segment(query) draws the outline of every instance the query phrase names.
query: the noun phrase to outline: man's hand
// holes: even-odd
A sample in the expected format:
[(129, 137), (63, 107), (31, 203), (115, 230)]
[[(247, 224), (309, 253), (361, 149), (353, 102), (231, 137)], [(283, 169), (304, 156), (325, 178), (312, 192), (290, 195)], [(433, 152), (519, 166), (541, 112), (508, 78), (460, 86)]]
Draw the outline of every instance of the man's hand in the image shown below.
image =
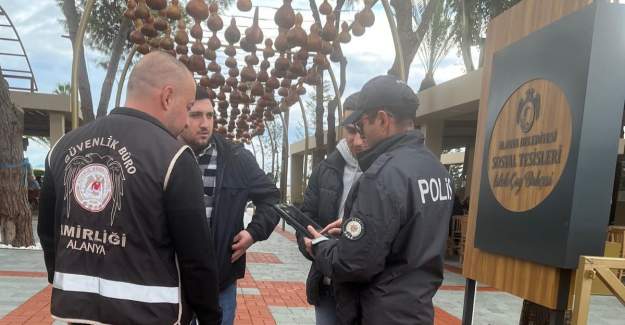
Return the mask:
[[(314, 255), (312, 251), (312, 239), (311, 239), (307, 237), (304, 237), (304, 243), (306, 250), (310, 256), (314, 258)], [(321, 237), (322, 235), (318, 232), (311, 226), (307, 226), (307, 229), (314, 238), (313, 239), (315, 239)]]
[(327, 225), (321, 232), (321, 234), (327, 234), (331, 235), (336, 236), (340, 235), (342, 232), (342, 219), (337, 219), (337, 220)]
[(247, 230), (243, 230), (234, 237), (233, 242), (232, 248), (233, 252), (231, 259), (231, 263), (236, 262), (240, 257), (244, 255), (246, 251), (254, 242), (254, 240)]

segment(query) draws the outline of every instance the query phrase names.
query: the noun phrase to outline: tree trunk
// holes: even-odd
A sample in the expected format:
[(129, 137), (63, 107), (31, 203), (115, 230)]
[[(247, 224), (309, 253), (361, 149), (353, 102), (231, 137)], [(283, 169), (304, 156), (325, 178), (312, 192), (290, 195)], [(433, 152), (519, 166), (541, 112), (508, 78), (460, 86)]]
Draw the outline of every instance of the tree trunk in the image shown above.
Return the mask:
[[(81, 110), (83, 117), (83, 122), (87, 123), (95, 119), (93, 108), (93, 103), (91, 94), (90, 85), (86, 64), (84, 53), (84, 45), (80, 49), (79, 57), (78, 78)], [(75, 0), (64, 0), (63, 3), (62, 9), (68, 25), (69, 36), (73, 46), (77, 35), (80, 18), (76, 9)]]
[[(412, 29), (413, 18), (412, 13), (412, 5), (411, 1), (397, 0), (392, 0), (391, 5), (395, 10), (396, 21), (397, 25), (399, 42), (402, 46), (402, 51), (404, 62), (406, 80), (409, 75), (410, 66), (428, 29), (436, 7), (437, 0), (430, 0), (426, 6), (421, 16), (421, 20), (415, 33)], [(390, 75), (400, 76), (399, 57), (397, 53), (392, 68), (387, 72)]]
[(313, 168), (322, 161), (325, 157), (325, 150), (323, 150), (324, 144), (324, 130), (323, 123), (324, 107), (323, 102), (324, 96), (324, 92), (323, 71), (321, 74), (321, 79), (320, 83), (316, 86), (316, 90), (315, 129), (315, 136), (316, 144), (315, 148), (313, 152), (313, 159), (312, 166)]
[(340, 100), (340, 97), (336, 97), (328, 103), (327, 126), (328, 125), (327, 137), (326, 154), (328, 155), (334, 151), (336, 147), (337, 142), (336, 138), (337, 138), (335, 125), (336, 121), (335, 115), (338, 104), (337, 100)]
[(8, 84), (0, 71), (0, 190), (0, 242), (18, 247), (30, 246), (34, 244), (32, 224), (32, 216), (28, 200), (27, 186), (25, 180), (24, 162), (22, 138), (23, 132), (23, 111), (14, 105), (9, 98)]
[(467, 72), (474, 71), (475, 69), (473, 62), (471, 50), (471, 45), (472, 43), (470, 35), (470, 31), (471, 25), (470, 23), (469, 10), (467, 10), (467, 0), (456, 0), (457, 7), (459, 12), (458, 13), (461, 17), (461, 39), (460, 46), (463, 59), (465, 67)]
[(108, 107), (116, 74), (118, 70), (120, 59), (125, 47), (131, 24), (129, 19), (122, 16), (120, 24), (120, 30), (113, 43), (110, 59), (107, 65), (107, 72), (104, 80), (102, 86), (99, 103), (97, 111), (97, 117), (99, 118), (107, 115)]

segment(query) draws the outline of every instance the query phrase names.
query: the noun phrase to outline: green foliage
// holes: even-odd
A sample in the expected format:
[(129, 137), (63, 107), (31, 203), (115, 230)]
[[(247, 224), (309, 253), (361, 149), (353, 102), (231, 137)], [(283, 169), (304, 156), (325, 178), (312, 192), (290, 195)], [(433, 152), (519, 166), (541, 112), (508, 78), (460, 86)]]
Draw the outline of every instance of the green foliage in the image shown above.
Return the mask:
[[(510, 8), (521, 1), (519, 0), (458, 0), (460, 1), (464, 1), (469, 14), (469, 24), (471, 44), (473, 46), (481, 45), (482, 40), (485, 36), (486, 30), (490, 21), (504, 11)], [(455, 27), (456, 35), (456, 41), (460, 41), (462, 26), (462, 20), (460, 16), (456, 15)], [(457, 2), (459, 1), (453, 1), (452, 6), (454, 11), (458, 13)]]
[[(419, 50), (419, 57), (427, 73), (433, 73), (440, 62), (447, 54), (453, 43), (452, 39), (454, 35), (453, 24), (454, 26), (455, 13), (453, 5), (454, 0), (433, 0), (438, 2), (434, 11), (430, 25)], [(413, 11), (413, 15), (423, 10), (424, 6), (420, 5), (414, 7), (418, 9)], [(418, 18), (412, 17), (416, 20)]]
[(53, 91), (53, 93), (61, 95), (68, 95), (70, 94), (70, 90), (71, 88), (70, 83), (57, 83), (56, 87)]

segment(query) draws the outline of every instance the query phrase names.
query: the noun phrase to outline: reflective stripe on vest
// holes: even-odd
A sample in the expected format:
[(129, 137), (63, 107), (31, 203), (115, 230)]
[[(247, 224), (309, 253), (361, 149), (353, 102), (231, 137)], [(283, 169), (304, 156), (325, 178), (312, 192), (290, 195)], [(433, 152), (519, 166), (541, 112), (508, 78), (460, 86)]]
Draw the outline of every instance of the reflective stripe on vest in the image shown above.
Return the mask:
[(179, 287), (174, 287), (152, 286), (141, 285), (125, 282), (109, 280), (96, 277), (83, 275), (55, 272), (54, 278), (53, 287), (65, 291), (70, 291), (90, 293), (94, 293), (109, 298), (129, 300), (146, 303), (166, 303), (179, 304)]

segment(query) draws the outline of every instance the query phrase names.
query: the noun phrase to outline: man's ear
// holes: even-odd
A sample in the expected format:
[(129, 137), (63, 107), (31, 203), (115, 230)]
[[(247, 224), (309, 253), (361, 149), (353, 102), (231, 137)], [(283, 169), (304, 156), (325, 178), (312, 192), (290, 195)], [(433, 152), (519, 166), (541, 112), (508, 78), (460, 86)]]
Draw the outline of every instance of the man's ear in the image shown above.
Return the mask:
[(169, 109), (173, 103), (173, 86), (167, 86), (163, 87), (161, 91), (161, 104), (164, 110), (169, 110)]

